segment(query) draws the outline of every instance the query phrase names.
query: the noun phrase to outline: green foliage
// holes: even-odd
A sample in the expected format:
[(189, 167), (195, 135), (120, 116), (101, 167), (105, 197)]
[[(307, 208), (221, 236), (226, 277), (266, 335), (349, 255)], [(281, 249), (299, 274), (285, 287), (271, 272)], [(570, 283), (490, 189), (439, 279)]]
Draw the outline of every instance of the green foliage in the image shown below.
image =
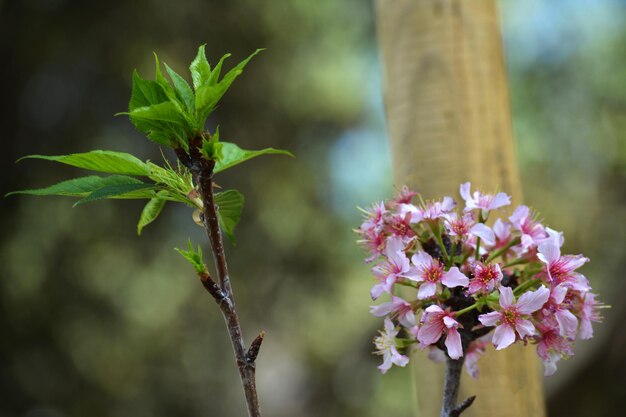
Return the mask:
[(95, 150), (90, 152), (56, 156), (31, 155), (20, 158), (17, 162), (27, 159), (41, 159), (59, 162), (65, 164), (77, 167), (106, 173), (130, 175), (139, 175), (143, 176), (148, 175), (149, 171), (147, 164), (130, 154), (126, 153), (110, 151)]
[(196, 252), (190, 240), (189, 239), (188, 244), (189, 250), (187, 251), (177, 248), (174, 249), (183, 256), (194, 268), (198, 274), (203, 274), (208, 272), (206, 267), (203, 261), (202, 250), (199, 244)]
[(151, 223), (158, 217), (166, 203), (166, 199), (162, 198), (163, 196), (163, 191), (151, 199), (147, 203), (141, 213), (139, 221), (137, 227), (137, 234), (140, 235), (144, 227)]
[(204, 45), (199, 48), (196, 58), (191, 62), (190, 69), (194, 91), (185, 79), (164, 63), (167, 72), (171, 79), (171, 83), (163, 76), (158, 58), (155, 53), (156, 70), (155, 75), (156, 81), (143, 80), (135, 70), (133, 77), (133, 84), (129, 112), (119, 114), (127, 114), (137, 129), (159, 144), (175, 148), (181, 147), (188, 151), (189, 139), (202, 133), (206, 120), (236, 78), (242, 73), (245, 66), (261, 49), (256, 51), (229, 71), (223, 78), (219, 80), (223, 63), (230, 54), (224, 55), (212, 71), (206, 58)]
[(240, 219), (244, 202), (244, 196), (239, 192), (235, 190), (226, 190), (226, 191), (215, 194), (215, 203), (218, 209), (218, 219), (220, 227), (232, 243), (235, 244), (234, 230)]
[(155, 185), (145, 183), (135, 180), (135, 181), (126, 183), (107, 186), (98, 189), (94, 191), (74, 204), (74, 207), (90, 202), (122, 196), (132, 196), (129, 198), (151, 198), (154, 194)]
[[(141, 181), (131, 177), (116, 175), (106, 177), (102, 177), (93, 175), (64, 181), (45, 188), (16, 191), (6, 194), (6, 196), (17, 194), (22, 194), (42, 196), (48, 196), (53, 195), (79, 197), (83, 198), (100, 189), (115, 186), (132, 183), (138, 184), (142, 184)], [(142, 198), (131, 193), (126, 195), (117, 195), (113, 198)]]
[(222, 145), (221, 150), (221, 159), (217, 161), (214, 170), (217, 173), (261, 155), (270, 154), (280, 154), (294, 157), (294, 155), (288, 151), (271, 148), (267, 148), (260, 150), (244, 150), (235, 144), (226, 142), (221, 142)]

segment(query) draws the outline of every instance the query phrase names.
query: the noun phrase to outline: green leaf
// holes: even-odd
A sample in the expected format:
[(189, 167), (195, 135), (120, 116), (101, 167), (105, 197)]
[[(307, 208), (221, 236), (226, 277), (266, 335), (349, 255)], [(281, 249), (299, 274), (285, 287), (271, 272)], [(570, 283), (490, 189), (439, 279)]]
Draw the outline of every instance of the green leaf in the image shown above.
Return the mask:
[(261, 155), (270, 154), (280, 154), (294, 157), (294, 155), (288, 151), (271, 148), (267, 148), (259, 150), (244, 150), (235, 144), (227, 142), (219, 142), (223, 145), (221, 151), (222, 159), (215, 164), (214, 172), (220, 172), (253, 158)]
[(138, 181), (139, 182), (131, 182), (107, 186), (101, 188), (94, 191), (75, 203), (74, 202), (74, 207), (87, 203), (104, 199), (113, 198), (153, 198), (155, 185), (153, 184), (149, 184)]
[(207, 80), (209, 85), (216, 85), (219, 78), (224, 61), (232, 55), (228, 53), (224, 55), (223, 55), (220, 60), (211, 73), (209, 79)]
[[(242, 73), (245, 65), (256, 55), (263, 50), (258, 48), (254, 53), (233, 68), (225, 75), (221, 81), (214, 83), (218, 80), (213, 80), (213, 83), (209, 82), (205, 82), (199, 85), (196, 89), (195, 103), (198, 120), (198, 124), (203, 126), (206, 119), (211, 112), (236, 78)], [(221, 63), (227, 56), (224, 56), (220, 62)]]
[(120, 175), (114, 175), (106, 177), (102, 177), (94, 175), (67, 180), (45, 188), (16, 191), (5, 195), (22, 194), (42, 196), (56, 195), (63, 196), (84, 197), (99, 189), (116, 185), (132, 183), (140, 183), (140, 181), (134, 178)]
[(192, 62), (189, 68), (192, 76), (193, 85), (196, 92), (200, 86), (206, 83), (209, 78), (211, 74), (211, 69), (206, 57), (205, 50), (205, 45), (201, 45), (198, 50), (197, 56)]
[(186, 259), (190, 262), (198, 274), (207, 273), (207, 269), (203, 261), (202, 251), (200, 246), (198, 245), (197, 253), (195, 250), (189, 239), (188, 244), (189, 250), (187, 251), (177, 248), (174, 249), (179, 253)]
[(165, 65), (166, 69), (172, 81), (175, 90), (178, 95), (182, 101), (185, 105), (188, 111), (193, 114), (195, 111), (195, 99), (194, 94), (191, 88), (185, 80), (178, 74), (166, 64)]
[(140, 217), (137, 227), (137, 234), (140, 235), (144, 227), (151, 223), (158, 217), (162, 210), (166, 202), (167, 201), (159, 197), (160, 192), (157, 196), (149, 200), (142, 211)]
[(56, 156), (36, 155), (31, 155), (20, 158), (18, 162), (25, 159), (41, 159), (53, 161), (81, 168), (108, 173), (131, 175), (140, 175), (144, 176), (149, 174), (149, 168), (147, 164), (130, 154), (121, 152), (96, 150), (90, 152)]
[(170, 101), (161, 103), (155, 105), (137, 108), (129, 113), (131, 120), (136, 121), (153, 121), (166, 122), (181, 126), (186, 127), (185, 121), (176, 105)]
[(234, 230), (240, 219), (244, 202), (244, 196), (239, 192), (235, 190), (226, 190), (226, 191), (215, 194), (215, 201), (218, 211), (218, 220), (221, 228), (234, 245), (236, 242), (234, 235)]
[(129, 104), (129, 111), (132, 111), (138, 108), (152, 105), (168, 101), (168, 98), (160, 84), (157, 81), (145, 80), (141, 78), (136, 69), (133, 74), (131, 98)]

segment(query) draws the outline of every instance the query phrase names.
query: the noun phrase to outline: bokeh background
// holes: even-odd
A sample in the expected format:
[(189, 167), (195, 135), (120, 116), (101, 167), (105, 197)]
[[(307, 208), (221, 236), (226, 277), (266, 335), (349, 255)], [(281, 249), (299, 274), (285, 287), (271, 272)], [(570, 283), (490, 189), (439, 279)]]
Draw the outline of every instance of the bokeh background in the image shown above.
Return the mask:
[[(236, 62), (258, 47), (268, 48), (246, 69), (210, 120), (211, 128), (219, 123), (223, 138), (249, 148), (272, 146), (292, 150), (298, 159), (271, 156), (257, 159), (220, 177), (221, 185), (239, 189), (247, 196), (243, 219), (237, 230), (238, 245), (227, 247), (240, 314), (248, 341), (262, 328), (269, 332), (257, 363), (262, 408), (267, 416), (412, 416), (411, 372), (397, 368), (380, 377), (371, 341), (381, 323), (368, 315), (370, 276), (352, 232), (361, 218), (355, 207), (392, 195), (393, 188), (381, 96), (380, 73), (372, 2), (359, 0), (231, 1), (164, 1), (0, 0), (1, 160), (0, 193), (47, 185), (79, 174), (78, 170), (41, 161), (13, 162), (25, 154), (59, 154), (100, 149), (126, 151), (154, 161), (161, 160), (160, 150), (134, 130), (126, 118), (111, 116), (127, 108), (133, 67), (147, 77), (153, 74), (152, 52), (182, 73), (203, 42), (212, 61), (231, 51)], [(131, 201), (109, 201), (72, 209), (72, 199), (18, 196), (0, 201), (0, 417), (243, 416), (242, 394), (221, 316), (188, 265), (173, 249), (191, 239), (205, 244), (204, 232), (193, 223), (188, 208), (171, 206), (137, 238), (134, 228), (143, 203)], [(626, 384), (626, 311), (623, 307), (626, 223), (626, 1), (502, 0), (500, 5), (519, 157), (526, 201), (566, 234), (566, 251), (587, 254), (593, 261), (584, 269), (604, 301), (612, 305), (591, 343), (577, 343), (575, 359), (561, 364), (558, 374), (546, 380), (549, 416), (620, 416)]]

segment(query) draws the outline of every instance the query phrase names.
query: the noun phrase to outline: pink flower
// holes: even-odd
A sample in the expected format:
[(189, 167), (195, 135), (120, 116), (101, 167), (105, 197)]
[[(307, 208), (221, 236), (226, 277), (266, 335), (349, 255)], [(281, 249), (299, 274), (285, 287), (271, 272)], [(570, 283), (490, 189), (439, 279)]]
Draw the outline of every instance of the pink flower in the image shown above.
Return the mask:
[(408, 212), (410, 215), (409, 222), (412, 224), (418, 223), (423, 220), (421, 210), (412, 204), (399, 204), (397, 209), (398, 215), (404, 218), (406, 217)]
[(422, 218), (425, 220), (436, 220), (443, 217), (454, 209), (456, 205), (456, 203), (451, 197), (447, 196), (440, 201), (432, 201), (426, 202), (424, 206), (420, 209)]
[(475, 223), (473, 213), (468, 213), (460, 217), (455, 213), (452, 213), (444, 217), (446, 218), (446, 228), (450, 235), (456, 236), (463, 238), (469, 235), (472, 235), (476, 237), (480, 237), (487, 245), (491, 246), (495, 244), (495, 236), (493, 231), (489, 227), (482, 223)]
[(542, 225), (538, 222), (534, 221), (529, 208), (524, 205), (519, 205), (509, 219), (513, 227), (513, 228), (521, 232), (521, 247), (523, 248), (522, 253), (524, 253), (529, 249), (536, 246), (546, 238), (546, 234)]
[(495, 248), (500, 248), (504, 247), (509, 243), (511, 238), (510, 225), (504, 222), (499, 218), (494, 222), (493, 231), (496, 238)]
[(394, 203), (399, 204), (410, 204), (413, 197), (417, 195), (418, 195), (418, 193), (410, 190), (406, 185), (401, 188), (401, 189), (396, 197), (393, 201)]
[(480, 262), (475, 262), (472, 266), (473, 278), (469, 280), (469, 291), (472, 295), (478, 292), (482, 292), (486, 294), (492, 292), (500, 283), (503, 277), (499, 264), (495, 263), (491, 263), (486, 265)]
[(381, 331), (379, 336), (373, 340), (377, 350), (376, 354), (383, 356), (383, 363), (378, 368), (383, 374), (387, 372), (387, 370), (391, 368), (392, 364), (403, 367), (409, 362), (409, 358), (404, 355), (401, 355), (397, 350), (395, 343), (395, 338), (398, 333), (392, 321), (387, 317), (384, 322), (384, 331)]
[(436, 305), (432, 305), (425, 309), (417, 335), (417, 338), (424, 347), (436, 343), (445, 332), (446, 338), (445, 344), (450, 358), (457, 359), (463, 356), (463, 352), (460, 335), (458, 332), (459, 323), (453, 318), (454, 316), (449, 311), (445, 311)]
[(377, 317), (382, 317), (391, 313), (392, 315), (398, 317), (399, 323), (408, 328), (412, 328), (415, 324), (415, 318), (413, 306), (402, 298), (391, 295), (391, 301), (375, 306), (370, 306), (370, 312)]
[(363, 231), (359, 230), (357, 232), (361, 234), (363, 238), (358, 241), (367, 251), (371, 255), (365, 259), (366, 262), (370, 262), (382, 255), (385, 249), (386, 245), (386, 237), (384, 233), (380, 233), (373, 228), (368, 230)]
[(424, 299), (435, 295), (437, 288), (437, 283), (440, 282), (450, 288), (458, 286), (467, 286), (469, 282), (468, 278), (459, 271), (458, 267), (453, 267), (448, 271), (444, 271), (444, 266), (438, 260), (434, 259), (424, 251), (419, 251), (412, 256), (411, 260), (416, 268), (416, 277), (415, 281), (419, 282), (423, 282), (420, 286), (418, 292), (418, 299)]
[(411, 227), (411, 219), (412, 215), (409, 213), (402, 215), (394, 215), (390, 217), (387, 221), (385, 228), (385, 232), (390, 235), (401, 237), (405, 243), (411, 240), (415, 235), (415, 233)]
[(384, 202), (374, 203), (370, 210), (361, 210), (365, 213), (366, 217), (365, 221), (360, 225), (360, 230), (365, 232), (373, 229), (374, 230), (379, 231), (382, 227), (384, 223), (384, 215), (388, 212), (385, 206)]
[(501, 192), (496, 194), (495, 196), (491, 194), (483, 194), (478, 191), (474, 191), (473, 195), (470, 195), (470, 188), (471, 186), (470, 181), (460, 185), (460, 194), (466, 203), (465, 211), (470, 211), (474, 209), (480, 209), (488, 211), (496, 209), (511, 204), (510, 197), (506, 194)]
[(560, 334), (559, 325), (547, 325), (539, 323), (537, 325), (540, 334), (535, 338), (538, 340), (537, 349), (538, 356), (543, 360), (544, 366), (544, 376), (551, 376), (557, 369), (556, 363), (562, 358), (573, 356), (573, 352), (571, 342), (569, 341)]
[(512, 289), (508, 287), (500, 287), (500, 297), (499, 302), (502, 310), (480, 315), (478, 320), (485, 326), (493, 326), (499, 323), (495, 329), (492, 341), (498, 351), (503, 349), (515, 342), (517, 333), (521, 340), (527, 336), (531, 336), (535, 333), (535, 329), (532, 323), (525, 317), (538, 310), (547, 302), (550, 295), (550, 290), (542, 285), (537, 291), (527, 292), (520, 296), (519, 300), (516, 302)]
[(404, 277), (416, 281), (419, 279), (414, 268), (411, 267), (408, 259), (404, 253), (404, 243), (400, 238), (394, 237), (390, 237), (387, 242), (385, 252), (387, 259), (381, 264), (377, 265), (372, 268), (372, 272), (379, 283), (373, 286), (370, 293), (373, 300), (377, 299), (383, 292), (391, 293), (392, 287), (398, 279)]
[(593, 330), (591, 322), (599, 322), (603, 319), (597, 310), (600, 305), (602, 305), (595, 300), (595, 295), (587, 291), (582, 298), (581, 315), (581, 326), (579, 335), (581, 339), (589, 339), (593, 337)]
[(467, 371), (473, 379), (477, 379), (479, 374), (478, 363), (478, 359), (485, 353), (486, 347), (489, 342), (485, 337), (481, 337), (470, 344), (465, 355), (465, 359), (464, 363)]
[(559, 327), (561, 336), (571, 338), (575, 338), (578, 327), (578, 320), (574, 314), (569, 309), (567, 303), (564, 303), (568, 288), (563, 283), (553, 288), (547, 303), (543, 307), (542, 312), (544, 316), (553, 315), (557, 322)]
[(552, 238), (539, 245), (538, 252), (538, 258), (547, 265), (546, 270), (549, 280), (554, 286), (563, 284), (579, 291), (588, 291), (590, 288), (587, 279), (582, 275), (574, 271), (590, 260), (582, 255), (565, 255), (561, 256), (560, 248)]

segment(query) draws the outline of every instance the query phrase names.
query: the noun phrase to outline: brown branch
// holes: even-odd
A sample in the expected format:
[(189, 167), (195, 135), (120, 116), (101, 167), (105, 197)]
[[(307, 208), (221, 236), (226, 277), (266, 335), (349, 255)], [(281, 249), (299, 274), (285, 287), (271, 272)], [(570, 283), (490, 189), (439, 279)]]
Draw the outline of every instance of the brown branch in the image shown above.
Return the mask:
[(196, 148), (192, 148), (190, 153), (192, 162), (192, 172), (199, 189), (200, 196), (203, 202), (203, 209), (204, 225), (210, 242), (217, 271), (218, 283), (212, 280), (208, 273), (201, 276), (203, 284), (219, 305), (227, 327), (245, 395), (249, 417), (261, 417), (260, 407), (256, 390), (255, 373), (255, 360), (263, 338), (263, 333), (256, 338), (251, 347), (250, 351), (246, 352), (239, 319), (236, 311), (234, 298), (228, 272), (221, 231), (219, 225), (213, 190), (212, 171), (215, 163), (201, 158)]
[(460, 381), (464, 359), (463, 357), (456, 360), (447, 357), (446, 360), (445, 377), (442, 407), (440, 417), (459, 417), (461, 413), (473, 403), (475, 396), (467, 399), (457, 406), (456, 404), (460, 385)]

